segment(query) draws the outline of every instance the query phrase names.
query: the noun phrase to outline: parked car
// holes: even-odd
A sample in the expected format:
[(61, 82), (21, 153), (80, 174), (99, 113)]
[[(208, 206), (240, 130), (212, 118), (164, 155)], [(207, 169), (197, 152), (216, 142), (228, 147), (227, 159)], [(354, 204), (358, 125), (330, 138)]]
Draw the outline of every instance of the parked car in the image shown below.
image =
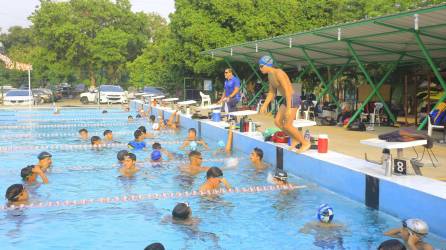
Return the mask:
[(29, 90), (9, 90), (4, 97), (3, 102), (4, 105), (25, 105), (34, 104), (34, 99), (32, 94), (32, 92), (30, 97), (29, 92)]
[(52, 92), (51, 90), (43, 88), (32, 89), (34, 100), (35, 98), (35, 102), (39, 104), (52, 102), (53, 97)]
[(86, 87), (85, 84), (81, 83), (82, 84), (77, 84), (74, 88), (72, 92), (73, 92), (73, 95), (77, 96), (86, 91)]
[(117, 85), (102, 85), (97, 89), (93, 89), (89, 90), (89, 92), (82, 93), (80, 96), (80, 100), (83, 104), (94, 103), (98, 102), (103, 103), (128, 103), (127, 91), (126, 93), (121, 86)]

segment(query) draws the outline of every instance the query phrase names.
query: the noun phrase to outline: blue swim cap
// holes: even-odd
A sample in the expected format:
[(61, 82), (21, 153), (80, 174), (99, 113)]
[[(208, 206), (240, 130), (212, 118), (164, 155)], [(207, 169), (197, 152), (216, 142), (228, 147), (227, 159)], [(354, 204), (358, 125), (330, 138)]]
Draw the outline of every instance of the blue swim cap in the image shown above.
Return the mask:
[(319, 220), (320, 221), (324, 223), (330, 223), (332, 220), (334, 216), (334, 213), (332, 208), (327, 204), (323, 204), (319, 206), (317, 217)]
[(261, 57), (258, 62), (259, 65), (263, 65), (267, 66), (272, 67), (274, 63), (272, 58), (270, 56), (264, 55), (266, 56)]
[(192, 150), (196, 150), (198, 145), (197, 144), (195, 141), (191, 141), (193, 142), (190, 142), (190, 147)]
[(225, 144), (223, 140), (219, 140), (218, 143), (218, 147), (222, 148), (225, 147)]
[(152, 150), (151, 156), (151, 160), (155, 161), (159, 160), (162, 156), (162, 153), (158, 150), (154, 150), (153, 152)]

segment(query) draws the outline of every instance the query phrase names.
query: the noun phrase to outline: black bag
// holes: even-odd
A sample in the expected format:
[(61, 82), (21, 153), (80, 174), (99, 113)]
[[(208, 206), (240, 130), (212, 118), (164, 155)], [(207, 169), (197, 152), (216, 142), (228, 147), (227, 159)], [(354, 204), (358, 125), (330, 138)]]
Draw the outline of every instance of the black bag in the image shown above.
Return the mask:
[(348, 130), (353, 131), (366, 131), (366, 127), (364, 123), (362, 122), (356, 121), (352, 123), (348, 126)]

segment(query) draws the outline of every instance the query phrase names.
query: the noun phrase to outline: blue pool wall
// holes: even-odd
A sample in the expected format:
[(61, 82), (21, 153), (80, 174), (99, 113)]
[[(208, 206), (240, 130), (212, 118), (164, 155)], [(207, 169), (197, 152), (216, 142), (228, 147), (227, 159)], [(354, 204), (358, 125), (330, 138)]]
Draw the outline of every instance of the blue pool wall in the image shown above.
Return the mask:
[[(260, 141), (244, 135), (240, 133), (234, 133), (234, 150), (238, 150), (244, 153), (249, 154), (254, 147), (260, 147), (264, 152), (264, 160), (269, 163), (277, 166), (278, 161), (287, 172), (318, 184), (337, 193), (402, 219), (409, 218), (419, 218), (425, 220), (428, 224), (431, 232), (446, 239), (446, 199), (424, 192), (398, 184), (375, 175), (371, 175), (358, 171), (353, 170), (345, 166), (335, 164), (309, 156), (295, 153), (281, 149), (273, 143)], [(212, 140), (226, 140), (227, 136), (227, 130), (210, 124), (201, 120), (192, 119), (185, 116), (181, 116), (180, 125), (185, 128), (195, 128), (202, 136)], [(132, 101), (130, 106), (133, 110), (137, 110), (142, 104)], [(151, 110), (151, 114), (158, 115), (159, 109), (154, 106)], [(162, 111), (166, 120), (170, 115), (171, 111)], [(147, 112), (148, 106), (144, 104), (144, 108)]]

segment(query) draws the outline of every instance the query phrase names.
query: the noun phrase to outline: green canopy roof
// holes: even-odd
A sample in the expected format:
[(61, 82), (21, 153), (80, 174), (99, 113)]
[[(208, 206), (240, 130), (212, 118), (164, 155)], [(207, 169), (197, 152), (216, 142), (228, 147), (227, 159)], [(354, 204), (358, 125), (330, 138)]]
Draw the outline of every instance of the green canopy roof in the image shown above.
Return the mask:
[(352, 56), (347, 44), (350, 44), (364, 63), (396, 62), (400, 56), (404, 54), (403, 62), (425, 61), (423, 54), (415, 39), (415, 31), (419, 34), (425, 46), (434, 60), (446, 57), (446, 4), (442, 4), (386, 16), (330, 26), (312, 30), (234, 45), (201, 52), (215, 57), (227, 58), (233, 61), (256, 61), (265, 54), (273, 57), (277, 63), (281, 64), (285, 68), (293, 68), (307, 65), (306, 55), (318, 66), (331, 65), (344, 65)]

